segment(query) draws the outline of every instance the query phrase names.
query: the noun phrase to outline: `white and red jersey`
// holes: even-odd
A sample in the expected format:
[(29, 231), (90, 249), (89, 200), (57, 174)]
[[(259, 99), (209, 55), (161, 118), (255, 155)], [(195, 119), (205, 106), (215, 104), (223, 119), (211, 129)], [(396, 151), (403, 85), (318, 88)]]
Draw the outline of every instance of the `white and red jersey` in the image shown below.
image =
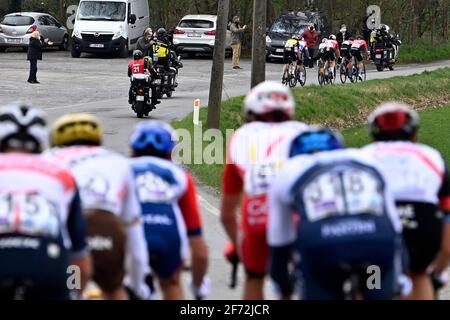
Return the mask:
[(438, 151), (428, 146), (422, 144), (409, 142), (375, 142), (363, 148), (363, 151), (380, 163), (386, 172), (386, 174), (391, 183), (394, 194), (395, 200), (401, 202), (415, 202), (432, 204), (445, 210), (450, 212), (450, 187), (449, 174), (444, 160)]
[(57, 164), (47, 161), (39, 155), (12, 153), (0, 154), (0, 235), (15, 234), (62, 239), (65, 247), (78, 254), (86, 250), (84, 222), (75, 181), (70, 172)]
[(344, 46), (351, 47), (353, 43), (354, 40), (345, 40), (344, 42), (343, 40), (341, 47)]
[(364, 51), (368, 49), (368, 46), (366, 41), (362, 39), (352, 41), (352, 49), (355, 49)]
[(328, 39), (327, 39), (325, 43), (325, 48), (331, 48), (335, 50), (336, 51), (340, 50), (339, 49), (339, 44), (336, 40)]
[(137, 198), (132, 171), (127, 158), (117, 153), (102, 147), (88, 146), (75, 146), (64, 148), (55, 148), (47, 151), (44, 155), (55, 162), (69, 168), (74, 176), (80, 191), (83, 207), (85, 209), (96, 209), (110, 212), (120, 217), (122, 221), (132, 223), (136, 221), (141, 215), (140, 207)]
[(276, 123), (254, 122), (246, 124), (236, 131), (231, 140), (229, 146), (223, 180), (223, 192), (230, 195), (235, 194), (245, 193), (244, 200), (242, 206), (242, 220), (244, 228), (265, 228), (267, 219), (268, 207), (267, 209), (266, 195), (270, 184), (278, 171), (289, 157), (289, 146), (288, 142), (296, 135), (307, 129), (307, 125), (303, 123), (295, 121), (287, 121), (289, 122)]

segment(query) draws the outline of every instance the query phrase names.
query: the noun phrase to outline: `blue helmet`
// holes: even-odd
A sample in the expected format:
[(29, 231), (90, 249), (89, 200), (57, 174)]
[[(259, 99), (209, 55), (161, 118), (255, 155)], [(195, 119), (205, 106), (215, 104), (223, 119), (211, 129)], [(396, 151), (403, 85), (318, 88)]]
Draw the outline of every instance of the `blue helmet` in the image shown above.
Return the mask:
[(314, 128), (302, 133), (293, 139), (291, 143), (289, 156), (294, 157), (298, 155), (315, 153), (316, 152), (329, 151), (344, 148), (343, 138), (337, 133), (329, 129), (325, 128)]
[(174, 136), (174, 131), (172, 127), (168, 124), (163, 122), (157, 121), (147, 121), (138, 124), (135, 129), (134, 133), (130, 136), (130, 146), (133, 151), (141, 152), (146, 150), (151, 149), (159, 153), (166, 154), (171, 153), (175, 145)]

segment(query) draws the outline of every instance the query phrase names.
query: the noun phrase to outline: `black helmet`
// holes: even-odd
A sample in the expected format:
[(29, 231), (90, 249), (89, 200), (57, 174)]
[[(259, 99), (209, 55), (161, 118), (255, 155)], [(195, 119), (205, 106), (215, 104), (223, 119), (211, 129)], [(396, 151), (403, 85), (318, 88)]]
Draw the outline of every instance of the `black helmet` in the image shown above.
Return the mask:
[(412, 110), (408, 105), (398, 102), (387, 102), (376, 109), (369, 117), (368, 121), (370, 134), (375, 141), (381, 141), (410, 140), (413, 138), (419, 127), (419, 117), (416, 111)]
[(157, 30), (157, 34), (158, 36), (162, 35), (166, 35), (167, 33), (166, 29), (164, 28), (160, 28)]
[(134, 60), (139, 60), (143, 59), (144, 55), (143, 55), (142, 51), (138, 50), (136, 50), (133, 52), (133, 56)]
[(360, 35), (357, 35), (356, 38), (358, 40), (364, 40), (364, 37)]

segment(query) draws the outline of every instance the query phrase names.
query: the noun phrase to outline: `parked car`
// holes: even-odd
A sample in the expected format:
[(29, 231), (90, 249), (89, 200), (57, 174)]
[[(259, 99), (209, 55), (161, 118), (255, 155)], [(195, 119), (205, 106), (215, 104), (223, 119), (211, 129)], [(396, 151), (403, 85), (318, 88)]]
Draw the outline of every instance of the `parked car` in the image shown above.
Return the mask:
[(25, 51), (27, 50), (30, 36), (31, 33), (38, 30), (44, 38), (48, 38), (56, 46), (61, 50), (68, 50), (69, 38), (67, 29), (56, 19), (50, 15), (45, 13), (29, 12), (22, 12), (20, 13), (16, 13), (6, 14), (0, 24), (0, 51), (4, 51), (9, 47), (21, 47)]
[(101, 54), (116, 54), (123, 58), (128, 57), (130, 51), (136, 50), (138, 40), (143, 34), (150, 22), (150, 16), (148, 0), (81, 0), (77, 11), (76, 18), (72, 35), (72, 47), (71, 54), (73, 58), (79, 58), (83, 52)]
[[(197, 53), (213, 53), (215, 41), (217, 22), (217, 16), (213, 15), (188, 15), (183, 17), (175, 29), (173, 36), (173, 43), (177, 53), (186, 53), (194, 56)], [(231, 32), (227, 29), (226, 42), (226, 50), (228, 54), (232, 51), (231, 46)]]
[[(311, 25), (314, 25), (320, 36), (328, 36), (328, 32), (329, 34), (327, 19), (317, 12), (301, 11), (297, 12), (282, 13), (267, 31), (266, 42), (266, 56), (268, 61), (275, 59), (282, 59), (285, 43), (291, 37), (293, 33), (300, 34)], [(317, 45), (318, 48), (319, 43)]]

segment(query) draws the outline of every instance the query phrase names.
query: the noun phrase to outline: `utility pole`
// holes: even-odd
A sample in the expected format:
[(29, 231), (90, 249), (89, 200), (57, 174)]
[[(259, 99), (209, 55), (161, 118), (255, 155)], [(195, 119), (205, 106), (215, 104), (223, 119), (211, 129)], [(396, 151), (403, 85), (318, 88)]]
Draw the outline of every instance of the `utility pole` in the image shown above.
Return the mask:
[(210, 86), (208, 107), (207, 124), (208, 128), (214, 128), (219, 129), (220, 119), (220, 111), (222, 99), (222, 94), (224, 70), (225, 50), (228, 17), (230, 0), (218, 0), (217, 21), (217, 26), (215, 40)]
[(267, 6), (267, 0), (253, 0), (253, 25), (252, 48), (252, 61), (251, 84), (252, 88), (265, 80), (265, 72), (266, 50), (266, 28)]

